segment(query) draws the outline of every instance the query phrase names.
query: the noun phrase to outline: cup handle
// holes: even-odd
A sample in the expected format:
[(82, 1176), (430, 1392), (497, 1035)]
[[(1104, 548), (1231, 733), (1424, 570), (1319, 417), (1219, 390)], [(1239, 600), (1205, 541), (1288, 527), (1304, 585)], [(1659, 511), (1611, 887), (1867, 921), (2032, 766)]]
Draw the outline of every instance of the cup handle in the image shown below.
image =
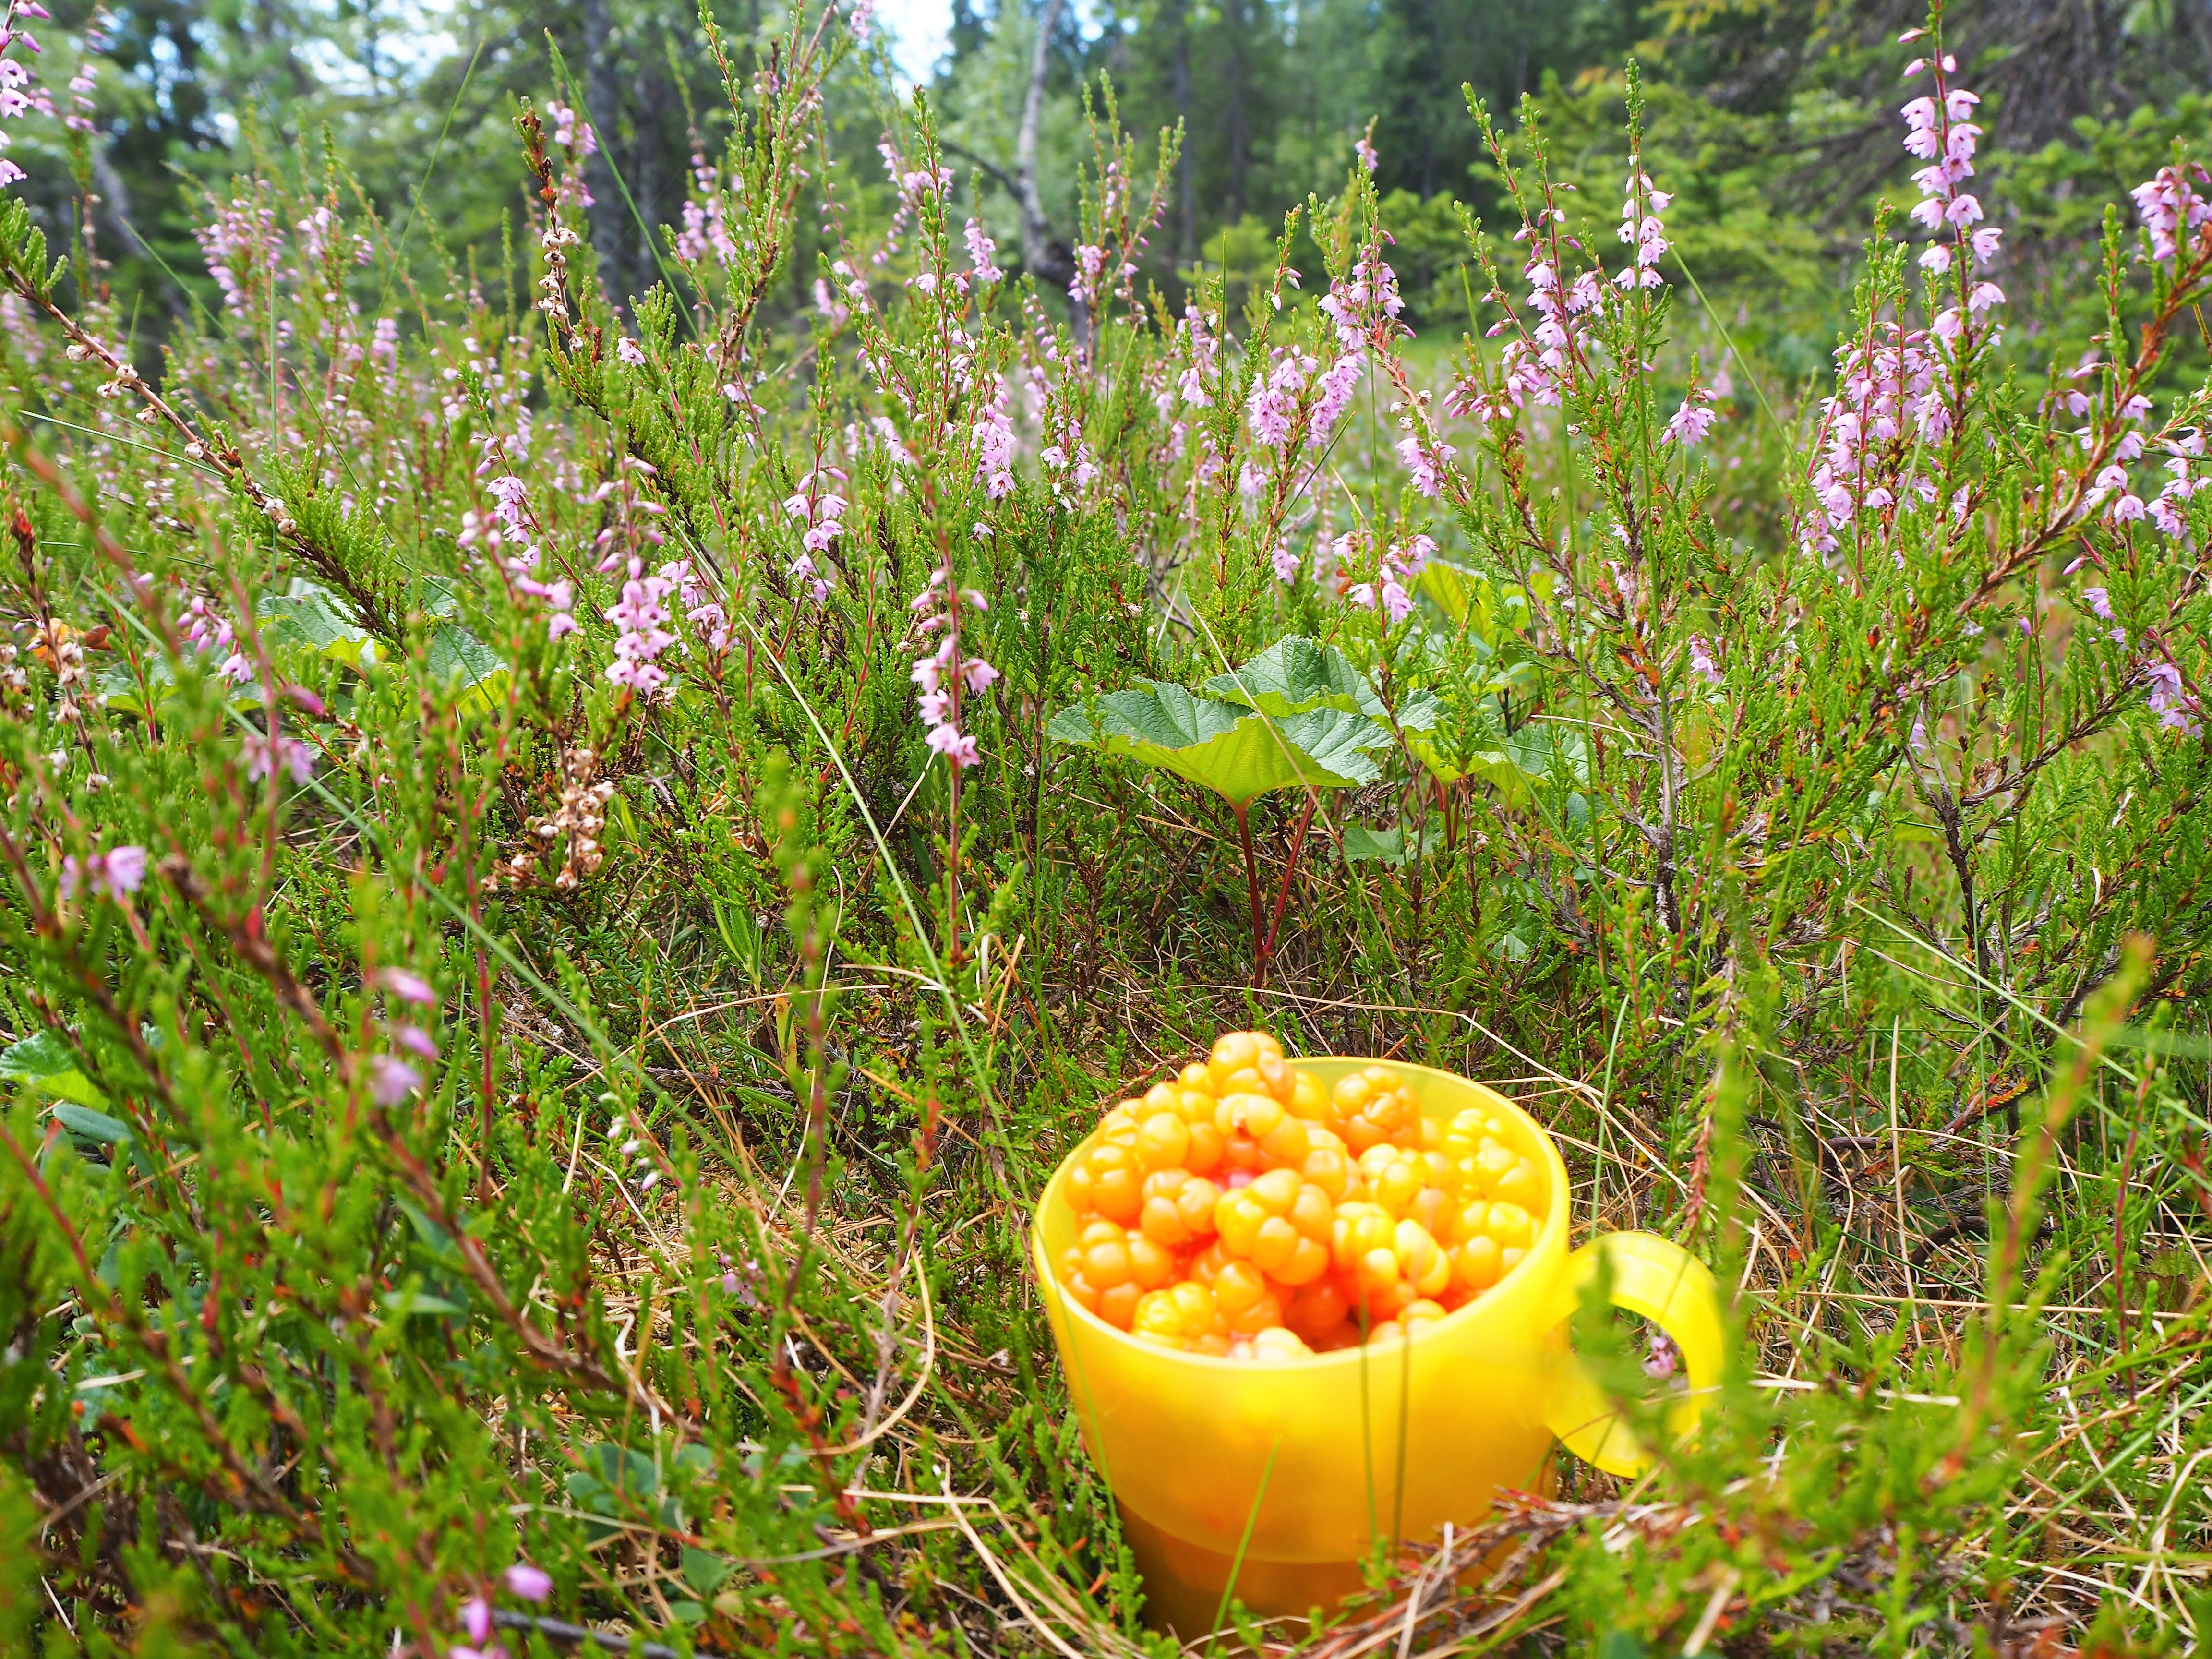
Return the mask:
[[(1725, 1343), (1718, 1285), (1705, 1265), (1666, 1238), (1640, 1231), (1602, 1234), (1569, 1255), (1561, 1281), (1562, 1319), (1572, 1312), (1584, 1287), (1599, 1276), (1601, 1257), (1611, 1263), (1613, 1304), (1655, 1322), (1673, 1340), (1685, 1365), (1690, 1393), (1669, 1409), (1666, 1428), (1677, 1440), (1693, 1430), (1719, 1377)], [(1570, 1355), (1547, 1417), (1547, 1425), (1575, 1455), (1610, 1474), (1631, 1477), (1643, 1474), (1655, 1461), (1651, 1450), (1635, 1437), (1602, 1389)]]

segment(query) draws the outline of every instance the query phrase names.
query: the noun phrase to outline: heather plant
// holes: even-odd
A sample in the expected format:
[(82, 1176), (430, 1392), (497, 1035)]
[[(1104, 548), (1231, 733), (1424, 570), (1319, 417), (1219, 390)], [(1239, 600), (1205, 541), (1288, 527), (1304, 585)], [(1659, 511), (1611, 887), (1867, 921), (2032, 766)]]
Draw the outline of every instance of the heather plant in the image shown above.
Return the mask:
[[(0, 1630), (24, 1650), (290, 1652), (1161, 1651), (1106, 1484), (1085, 1455), (1029, 1276), (1028, 1209), (1102, 1107), (1248, 1025), (1299, 1052), (1389, 1055), (1455, 1068), (1518, 1095), (1570, 1151), (1576, 1223), (1668, 1232), (1731, 1287), (1734, 1363), (1701, 1432), (1633, 1486), (1572, 1463), (1449, 1540), (1377, 1538), (1365, 1600), (1317, 1626), (1241, 1634), (1319, 1650), (2119, 1652), (2204, 1638), (2207, 936), (2207, 402), (2191, 342), (2212, 272), (2212, 184), (2179, 151), (2105, 216), (2095, 325), (2057, 344), (2007, 337), (2003, 207), (1977, 190), (1978, 105), (1934, 18), (1904, 45), (1911, 208), (1876, 220), (1828, 374), (1800, 399), (1680, 276), (1679, 181), (1644, 153), (1643, 87), (1629, 70), (1620, 210), (1553, 171), (1540, 112), (1471, 110), (1511, 216), (1466, 234), (1478, 325), (1443, 357), (1413, 341), (1366, 140), (1334, 197), (1300, 204), (1237, 309), (1216, 270), (1176, 310), (1136, 277), (1172, 197), (1176, 135), (1139, 146), (1098, 88), (1069, 291), (1008, 278), (986, 227), (962, 216), (927, 99), (890, 106), (874, 151), (840, 155), (823, 112), (867, 27), (866, 8), (794, 11), (742, 45), (702, 19), (733, 123), (660, 240), (665, 281), (611, 294), (586, 231), (596, 138), (556, 64), (515, 120), (523, 280), (418, 270), (332, 152), (290, 157), (210, 197), (201, 239), (221, 300), (142, 364), (88, 216), (57, 255), (18, 199), (0, 201), (7, 557), (0, 568)], [(1583, 1318), (1589, 1364), (1650, 1431), (1670, 1401), (1665, 1340)], [(48, 118), (15, 3), (0, 60), (8, 121)], [(780, 282), (814, 296), (795, 325), (765, 303)]]

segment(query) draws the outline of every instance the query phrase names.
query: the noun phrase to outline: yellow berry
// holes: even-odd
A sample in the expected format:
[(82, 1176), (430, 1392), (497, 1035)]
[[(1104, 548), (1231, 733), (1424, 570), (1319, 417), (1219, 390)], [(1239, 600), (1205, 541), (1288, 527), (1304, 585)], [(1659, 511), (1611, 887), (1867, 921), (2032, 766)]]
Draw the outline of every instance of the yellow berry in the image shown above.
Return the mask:
[(1253, 1358), (1263, 1361), (1283, 1361), (1312, 1358), (1312, 1350), (1300, 1338), (1289, 1329), (1280, 1326), (1263, 1328), (1251, 1340)]
[(1521, 1158), (1498, 1177), (1492, 1188), (1494, 1198), (1512, 1202), (1528, 1211), (1539, 1206), (1542, 1188), (1535, 1170), (1526, 1158)]
[(1534, 1242), (1534, 1225), (1528, 1212), (1516, 1204), (1500, 1202), (1491, 1205), (1484, 1230), (1504, 1249), (1525, 1249)]
[(1188, 1125), (1176, 1112), (1167, 1110), (1154, 1113), (1144, 1119), (1138, 1128), (1134, 1148), (1139, 1164), (1148, 1173), (1182, 1166), (1189, 1147), (1190, 1135)]
[(1214, 1226), (1223, 1247), (1236, 1256), (1250, 1258), (1261, 1225), (1270, 1218), (1265, 1206), (1247, 1187), (1233, 1188), (1223, 1193), (1216, 1202), (1213, 1213)]
[(1479, 1231), (1466, 1238), (1455, 1250), (1454, 1276), (1458, 1283), (1470, 1293), (1479, 1293), (1488, 1289), (1502, 1276), (1501, 1251), (1495, 1240)]

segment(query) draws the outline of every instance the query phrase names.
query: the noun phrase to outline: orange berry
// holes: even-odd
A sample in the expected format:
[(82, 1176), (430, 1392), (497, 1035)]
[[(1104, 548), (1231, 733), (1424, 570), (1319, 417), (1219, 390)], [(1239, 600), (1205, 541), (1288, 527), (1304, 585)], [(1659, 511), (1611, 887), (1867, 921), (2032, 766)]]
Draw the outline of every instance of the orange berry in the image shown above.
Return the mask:
[(1101, 1240), (1083, 1249), (1083, 1275), (1103, 1292), (1133, 1280), (1133, 1266), (1129, 1247), (1126, 1239)]
[(1143, 1289), (1151, 1290), (1164, 1285), (1173, 1278), (1176, 1264), (1174, 1254), (1170, 1249), (1139, 1233), (1129, 1237), (1127, 1246), (1132, 1279)]
[(1315, 1282), (1329, 1270), (1332, 1261), (1331, 1251), (1328, 1245), (1315, 1237), (1299, 1236), (1286, 1259), (1280, 1265), (1268, 1268), (1272, 1278), (1285, 1286), (1298, 1287)]
[(1334, 1207), (1324, 1188), (1309, 1182), (1302, 1184), (1287, 1212), (1288, 1218), (1302, 1235), (1309, 1238), (1327, 1243), (1332, 1240)]
[(1386, 1246), (1377, 1246), (1364, 1252), (1356, 1262), (1359, 1288), (1371, 1298), (1376, 1292), (1395, 1289), (1400, 1279), (1400, 1261), (1395, 1251)]
[(1279, 1068), (1284, 1060), (1280, 1046), (1271, 1035), (1262, 1032), (1241, 1031), (1224, 1034), (1216, 1041), (1210, 1054), (1207, 1069), (1217, 1093), (1229, 1093), (1225, 1080), (1238, 1073), (1257, 1068), (1264, 1057), (1273, 1061)]
[(1210, 1119), (1192, 1122), (1189, 1127), (1189, 1143), (1183, 1159), (1184, 1167), (1193, 1174), (1202, 1175), (1219, 1167), (1225, 1153), (1226, 1139)]
[(1280, 1277), (1279, 1270), (1287, 1264), (1299, 1244), (1305, 1242), (1290, 1221), (1280, 1215), (1267, 1217), (1255, 1231), (1249, 1255), (1253, 1262), (1272, 1276)]
[(1434, 1296), (1449, 1282), (1452, 1263), (1433, 1238), (1417, 1221), (1400, 1220), (1395, 1231), (1394, 1245), (1400, 1276), (1422, 1296)]
[(1454, 1278), (1468, 1292), (1478, 1294), (1493, 1285), (1502, 1275), (1501, 1251), (1496, 1241), (1480, 1231), (1465, 1238), (1455, 1251)]
[(1248, 1261), (1231, 1261), (1222, 1267), (1214, 1276), (1211, 1287), (1215, 1306), (1225, 1322), (1233, 1322), (1269, 1297), (1264, 1275)]
[(1186, 1337), (1195, 1338), (1215, 1332), (1219, 1323), (1219, 1316), (1212, 1292), (1203, 1285), (1186, 1279), (1174, 1287), (1171, 1292), (1182, 1316)]
[(1323, 1277), (1298, 1287), (1287, 1306), (1285, 1322), (1312, 1340), (1333, 1331), (1345, 1322), (1350, 1309), (1341, 1291), (1332, 1277)]
[(1421, 1188), (1407, 1208), (1407, 1218), (1419, 1223), (1441, 1243), (1449, 1230), (1454, 1218), (1451, 1195), (1441, 1188), (1431, 1186)]
[(1133, 1281), (1100, 1291), (1097, 1312), (1102, 1319), (1122, 1330), (1128, 1330), (1133, 1322), (1136, 1305), (1142, 1293)]
[(1421, 1173), (1413, 1161), (1399, 1158), (1384, 1164), (1370, 1182), (1371, 1200), (1395, 1217), (1404, 1217), (1422, 1187)]
[(1517, 1247), (1508, 1247), (1500, 1251), (1501, 1265), (1501, 1275), (1510, 1273), (1525, 1258), (1526, 1251)]
[(1281, 1103), (1267, 1095), (1239, 1092), (1222, 1097), (1214, 1114), (1214, 1123), (1226, 1135), (1241, 1135), (1255, 1140), (1263, 1139), (1282, 1123), (1286, 1115)]
[(1240, 1314), (1224, 1316), (1224, 1326), (1230, 1336), (1249, 1338), (1272, 1326), (1279, 1326), (1282, 1322), (1282, 1309), (1280, 1299), (1269, 1291)]
[(1136, 1160), (1147, 1173), (1182, 1166), (1191, 1139), (1188, 1125), (1177, 1113), (1169, 1110), (1156, 1112), (1144, 1119), (1138, 1128), (1135, 1144)]
[(1355, 1167), (1340, 1146), (1317, 1146), (1310, 1151), (1301, 1168), (1305, 1181), (1325, 1194), (1332, 1202), (1342, 1200), (1347, 1194), (1354, 1180)]
[(1504, 1249), (1525, 1249), (1534, 1242), (1534, 1225), (1528, 1212), (1516, 1204), (1500, 1202), (1491, 1206), (1484, 1230)]
[(1099, 1213), (1123, 1225), (1135, 1221), (1142, 1207), (1142, 1197), (1139, 1171), (1131, 1166), (1113, 1169), (1094, 1178), (1093, 1194), (1094, 1206)]
[(1256, 1177), (1245, 1189), (1273, 1215), (1285, 1214), (1296, 1200), (1302, 1186), (1302, 1178), (1295, 1170), (1279, 1169), (1268, 1171)]
[(1371, 1204), (1356, 1201), (1338, 1205), (1333, 1221), (1331, 1239), (1334, 1263), (1340, 1271), (1351, 1273), (1369, 1253), (1378, 1249), (1390, 1251), (1395, 1229), (1388, 1212)]
[(1161, 1082), (1151, 1085), (1141, 1098), (1142, 1115), (1146, 1115), (1162, 1110), (1180, 1110), (1180, 1090), (1173, 1082)]
[(1316, 1080), (1304, 1073), (1294, 1073), (1291, 1094), (1285, 1103), (1292, 1115), (1303, 1120), (1318, 1123), (1324, 1121), (1328, 1116), (1328, 1099), (1327, 1092)]
[(1248, 1187), (1231, 1189), (1222, 1194), (1214, 1206), (1213, 1221), (1222, 1245), (1231, 1253), (1240, 1257), (1251, 1257), (1261, 1225), (1270, 1218), (1265, 1206)]
[(1194, 1062), (1183, 1067), (1178, 1075), (1177, 1083), (1185, 1090), (1210, 1094), (1213, 1091), (1210, 1068), (1204, 1062)]
[(1154, 1290), (1139, 1297), (1133, 1316), (1133, 1334), (1142, 1338), (1180, 1346), (1184, 1340), (1182, 1316), (1170, 1291)]
[(1235, 1260), (1224, 1243), (1218, 1237), (1193, 1257), (1185, 1270), (1190, 1279), (1210, 1290), (1214, 1286), (1221, 1272)]
[(1146, 1198), (1139, 1217), (1139, 1227), (1145, 1237), (1160, 1246), (1170, 1249), (1178, 1248), (1190, 1243), (1191, 1232), (1174, 1200), (1163, 1194)]
[(1071, 1164), (1067, 1169), (1065, 1188), (1070, 1206), (1079, 1217), (1090, 1213), (1095, 1209), (1094, 1182), (1087, 1156)]
[(1259, 1142), (1263, 1162), (1272, 1165), (1296, 1169), (1303, 1165), (1314, 1145), (1309, 1124), (1297, 1116), (1285, 1115), (1280, 1123)]
[(1485, 1200), (1476, 1200), (1460, 1206), (1453, 1222), (1452, 1237), (1456, 1242), (1466, 1242), (1486, 1232), (1490, 1206)]

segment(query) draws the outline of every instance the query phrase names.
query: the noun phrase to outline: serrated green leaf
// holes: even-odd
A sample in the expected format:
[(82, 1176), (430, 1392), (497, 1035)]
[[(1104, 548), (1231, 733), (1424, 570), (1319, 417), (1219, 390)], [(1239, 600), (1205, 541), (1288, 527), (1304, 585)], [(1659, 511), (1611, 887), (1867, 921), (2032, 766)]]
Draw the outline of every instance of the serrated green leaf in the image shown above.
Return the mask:
[(706, 1551), (685, 1546), (680, 1551), (680, 1571), (685, 1582), (702, 1596), (711, 1596), (731, 1571), (732, 1565), (726, 1559)]
[(426, 671), (434, 679), (460, 689), (455, 708), (464, 714), (494, 706), (504, 697), (511, 670), (488, 646), (456, 623), (444, 623), (434, 630), (424, 659)]
[(265, 636), (272, 644), (299, 646), (358, 668), (375, 659), (374, 638), (354, 617), (349, 607), (327, 589), (295, 576), (283, 595), (264, 594), (256, 608)]
[(1388, 733), (1371, 721), (1334, 709), (1319, 709), (1274, 720), (1173, 685), (1143, 681), (1137, 688), (1103, 695), (1096, 700), (1098, 725), (1094, 728), (1091, 711), (1080, 705), (1062, 711), (1048, 723), (1048, 732), (1060, 741), (1091, 747), (1172, 773), (1240, 805), (1274, 790), (1291, 787), (1337, 788), (1364, 783), (1379, 775), (1379, 767), (1366, 751), (1388, 743)]
[[(1404, 827), (1377, 830), (1356, 823), (1343, 828), (1344, 853), (1350, 862), (1372, 861), (1401, 868), (1411, 861), (1414, 852)], [(1430, 856), (1443, 843), (1441, 827), (1431, 826), (1419, 839), (1419, 855)]]
[(1286, 635), (1235, 671), (1212, 677), (1200, 689), (1205, 695), (1280, 718), (1328, 706), (1381, 720), (1383, 707), (1364, 678), (1340, 649), (1299, 635)]
[(53, 1030), (42, 1030), (0, 1051), (0, 1079), (19, 1083), (59, 1099), (94, 1109), (106, 1105), (106, 1097), (79, 1070), (75, 1058)]

